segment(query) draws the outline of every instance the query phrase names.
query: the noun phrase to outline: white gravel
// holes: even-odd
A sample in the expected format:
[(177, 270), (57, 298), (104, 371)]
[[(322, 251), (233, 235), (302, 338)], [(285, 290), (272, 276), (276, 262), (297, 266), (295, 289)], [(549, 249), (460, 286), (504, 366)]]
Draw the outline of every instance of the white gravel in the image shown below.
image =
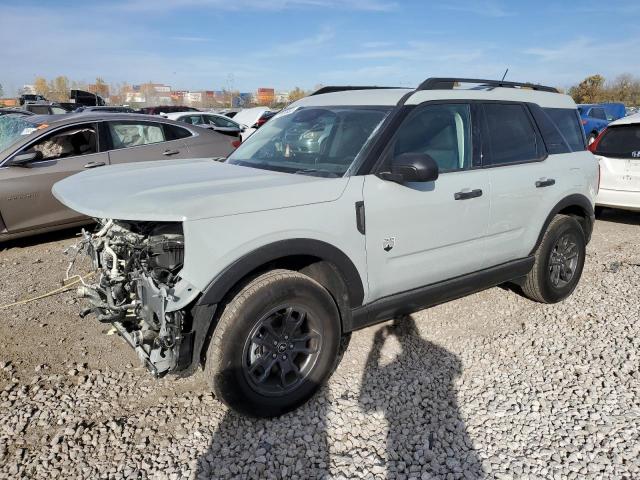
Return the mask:
[[(66, 347), (68, 359), (62, 369), (40, 364), (26, 372), (16, 367), (21, 358), (0, 356), (0, 479), (35, 478), (139, 479), (226, 478), (417, 478), (497, 478), (502, 479), (571, 478), (640, 479), (640, 241), (640, 216), (626, 215), (610, 221), (599, 221), (589, 251), (583, 280), (574, 295), (563, 303), (549, 306), (532, 303), (510, 291), (497, 288), (416, 314), (410, 318), (384, 324), (355, 333), (343, 361), (327, 387), (303, 408), (276, 420), (246, 419), (228, 411), (208, 392), (200, 373), (193, 379), (155, 381), (140, 368), (119, 367), (93, 368), (91, 356), (81, 356), (80, 339)], [(110, 338), (116, 356), (120, 339)]]

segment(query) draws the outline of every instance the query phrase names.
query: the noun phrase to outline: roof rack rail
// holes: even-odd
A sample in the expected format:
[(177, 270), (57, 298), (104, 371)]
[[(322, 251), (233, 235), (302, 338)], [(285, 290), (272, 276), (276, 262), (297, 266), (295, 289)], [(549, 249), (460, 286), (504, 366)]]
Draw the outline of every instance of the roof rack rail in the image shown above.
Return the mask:
[(379, 86), (325, 86), (310, 94), (310, 96), (318, 95), (322, 94), (339, 92), (344, 91), (360, 90), (381, 89), (390, 89), (403, 88), (401, 87)]
[(485, 85), (494, 87), (515, 88), (523, 88), (540, 91), (559, 93), (559, 92), (556, 88), (537, 84), (516, 82), (495, 80), (459, 78), (427, 78), (416, 90), (448, 90), (453, 89), (456, 83), (469, 83)]

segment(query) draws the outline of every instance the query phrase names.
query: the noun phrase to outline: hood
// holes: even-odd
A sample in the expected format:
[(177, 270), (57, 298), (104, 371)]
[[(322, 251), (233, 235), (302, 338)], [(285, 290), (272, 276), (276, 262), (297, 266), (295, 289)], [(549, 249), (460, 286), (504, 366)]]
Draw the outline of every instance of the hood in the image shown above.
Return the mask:
[(77, 174), (56, 183), (52, 190), (55, 197), (69, 208), (91, 217), (146, 221), (183, 221), (290, 207), (336, 200), (343, 193), (349, 178), (323, 178), (269, 171), (216, 162), (210, 159), (192, 159), (133, 163), (102, 167)]

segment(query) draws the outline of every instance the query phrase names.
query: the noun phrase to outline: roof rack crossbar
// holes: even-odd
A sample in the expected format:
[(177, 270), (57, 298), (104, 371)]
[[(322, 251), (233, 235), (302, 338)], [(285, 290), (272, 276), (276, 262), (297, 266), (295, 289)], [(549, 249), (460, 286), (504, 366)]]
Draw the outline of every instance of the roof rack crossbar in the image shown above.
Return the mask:
[(309, 95), (311, 96), (329, 93), (333, 93), (337, 92), (359, 90), (382, 89), (390, 89), (403, 88), (401, 87), (379, 86), (324, 86)]
[(485, 85), (494, 87), (513, 88), (523, 88), (540, 91), (559, 93), (559, 92), (556, 88), (537, 84), (507, 81), (480, 79), (456, 78), (427, 78), (417, 89), (417, 91), (424, 90), (449, 90), (453, 89), (456, 83), (468, 83)]

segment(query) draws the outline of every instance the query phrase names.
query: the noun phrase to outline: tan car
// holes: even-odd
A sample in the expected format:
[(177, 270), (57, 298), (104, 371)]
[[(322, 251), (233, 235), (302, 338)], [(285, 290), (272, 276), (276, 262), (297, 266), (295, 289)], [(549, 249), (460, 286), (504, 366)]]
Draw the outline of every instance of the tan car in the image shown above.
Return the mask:
[(7, 115), (0, 117), (0, 241), (90, 223), (90, 219), (64, 206), (53, 197), (51, 189), (55, 182), (81, 171), (120, 163), (167, 159), (225, 157), (235, 149), (232, 138), (212, 131), (154, 116), (128, 114), (81, 113), (53, 116), (27, 116)]

